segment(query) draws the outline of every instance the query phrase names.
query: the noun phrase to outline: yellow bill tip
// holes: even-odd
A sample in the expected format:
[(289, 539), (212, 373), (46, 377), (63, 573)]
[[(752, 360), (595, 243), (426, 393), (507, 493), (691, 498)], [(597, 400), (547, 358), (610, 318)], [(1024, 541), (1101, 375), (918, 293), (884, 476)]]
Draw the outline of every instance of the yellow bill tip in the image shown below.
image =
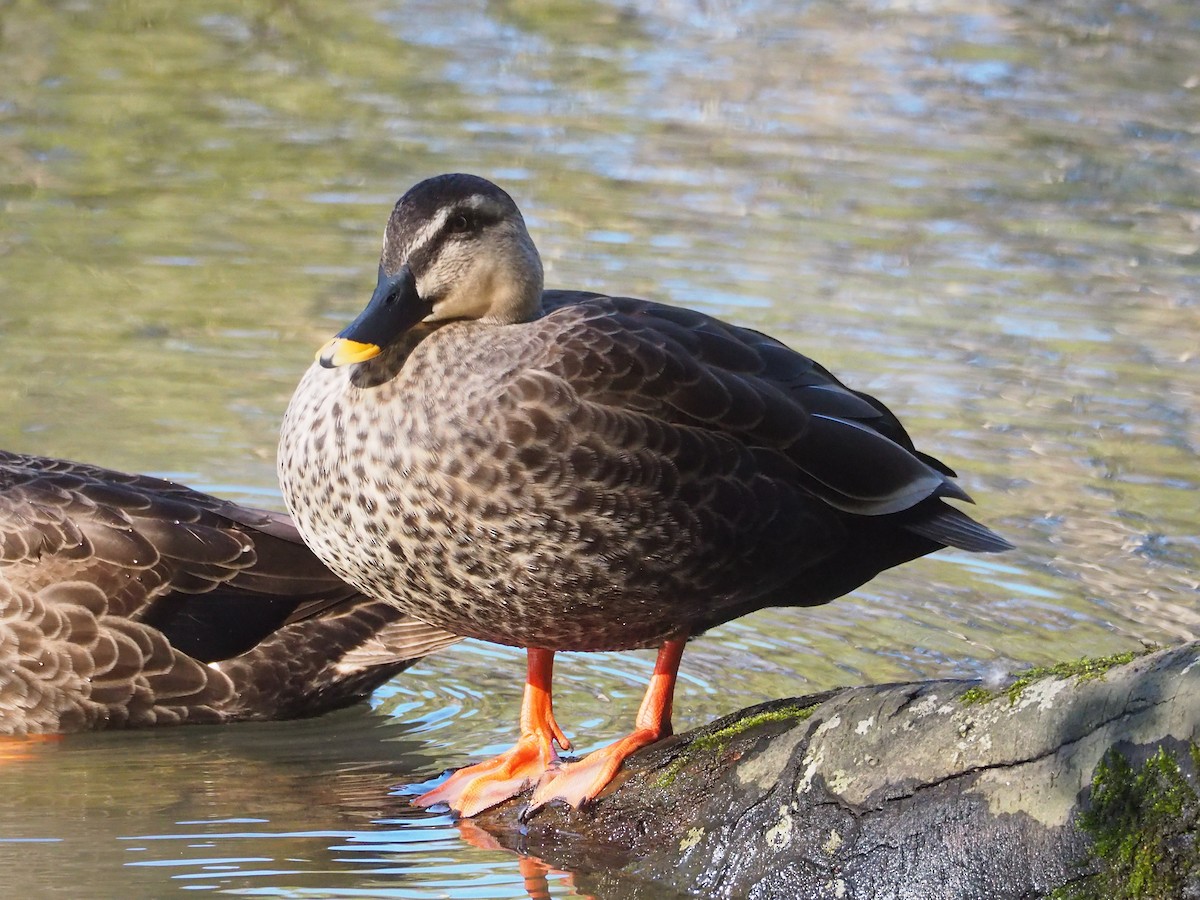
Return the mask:
[(382, 348), (377, 344), (359, 342), (345, 338), (333, 338), (318, 351), (316, 359), (323, 367), (330, 368), (366, 361), (378, 355)]

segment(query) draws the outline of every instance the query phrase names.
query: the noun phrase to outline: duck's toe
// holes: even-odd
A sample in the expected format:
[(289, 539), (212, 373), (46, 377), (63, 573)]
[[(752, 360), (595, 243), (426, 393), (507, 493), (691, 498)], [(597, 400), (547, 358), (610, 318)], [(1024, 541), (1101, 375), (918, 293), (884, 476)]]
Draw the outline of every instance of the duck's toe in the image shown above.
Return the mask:
[(521, 818), (527, 818), (544, 806), (555, 800), (560, 800), (578, 808), (595, 799), (613, 779), (626, 759), (642, 748), (656, 742), (665, 735), (657, 728), (642, 728), (613, 743), (590, 754), (578, 761), (562, 766), (556, 771), (550, 771), (541, 780)]
[(454, 773), (438, 786), (416, 798), (414, 804), (425, 808), (443, 803), (462, 817), (471, 817), (516, 795), (534, 783), (558, 761), (554, 752), (538, 735), (525, 735), (512, 749), (490, 760), (463, 768)]

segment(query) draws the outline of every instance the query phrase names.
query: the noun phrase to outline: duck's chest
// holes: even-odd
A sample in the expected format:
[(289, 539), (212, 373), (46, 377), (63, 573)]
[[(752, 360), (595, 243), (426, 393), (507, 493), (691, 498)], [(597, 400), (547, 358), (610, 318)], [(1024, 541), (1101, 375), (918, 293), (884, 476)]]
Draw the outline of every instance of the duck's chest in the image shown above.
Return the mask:
[(414, 347), (394, 347), (367, 364), (331, 369), (312, 366), (293, 395), (281, 430), (280, 467), (283, 478), (293, 480), (288, 499), (303, 500), (304, 487), (316, 488), (340, 499), (347, 490), (351, 498), (366, 502), (419, 496), (426, 488), (420, 485), (431, 476), (443, 476), (468, 463), (491, 430), (486, 384), (478, 375), (478, 362), (430, 339)]
[(439, 341), (400, 358), (395, 350), (350, 370), (311, 368), (294, 396), (283, 423), (279, 462), (284, 495), (306, 542), (334, 572), (369, 595), (393, 600), (412, 615), (456, 633), (504, 643), (590, 650), (643, 645), (679, 629), (668, 599), (682, 594), (675, 562), (697, 545), (685, 514), (659, 490), (654, 467), (620, 446), (604, 451), (605, 434), (582, 427), (576, 416), (583, 407), (572, 388), (538, 360), (549, 358), (554, 349), (513, 348), (476, 339), (467, 347)]
[(528, 457), (521, 462), (511, 439), (512, 418), (502, 400), (515, 371), (502, 354), (487, 355), (487, 343), (476, 341), (465, 347), (453, 341), (427, 341), (406, 354), (392, 350), (371, 364), (341, 369), (310, 368), (294, 397), (283, 422), (279, 459), (280, 477), (287, 502), (307, 542), (333, 570), (360, 587), (377, 587), (376, 580), (413, 582), (467, 580), (494, 582), (507, 578), (509, 566), (537, 549), (547, 537), (536, 488), (529, 483)]

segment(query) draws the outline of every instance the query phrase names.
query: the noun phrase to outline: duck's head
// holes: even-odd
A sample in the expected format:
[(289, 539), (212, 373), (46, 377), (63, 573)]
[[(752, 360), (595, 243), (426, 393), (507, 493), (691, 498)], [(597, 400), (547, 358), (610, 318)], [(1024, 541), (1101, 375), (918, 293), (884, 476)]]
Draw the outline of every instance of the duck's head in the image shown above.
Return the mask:
[(330, 367), (369, 360), (417, 323), (470, 319), (505, 325), (534, 318), (540, 306), (543, 283), (542, 263), (516, 204), (506, 192), (486, 179), (464, 173), (433, 177), (414, 186), (397, 202), (386, 226), (376, 288), (364, 312), (323, 347), (317, 356), (323, 366)]

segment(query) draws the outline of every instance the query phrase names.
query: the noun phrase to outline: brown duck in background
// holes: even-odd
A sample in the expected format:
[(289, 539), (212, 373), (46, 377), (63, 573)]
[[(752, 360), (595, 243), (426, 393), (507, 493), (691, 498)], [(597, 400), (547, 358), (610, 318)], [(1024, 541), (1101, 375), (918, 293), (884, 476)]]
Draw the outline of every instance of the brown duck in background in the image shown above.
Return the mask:
[[(823, 604), (862, 585), (882, 570), (948, 546), (974, 551), (1003, 551), (1009, 544), (943, 500), (969, 500), (945, 465), (917, 450), (896, 417), (875, 398), (847, 388), (820, 365), (762, 334), (688, 310), (630, 298), (543, 289), (541, 261), (514, 201), (497, 186), (473, 175), (445, 175), (422, 182), (402, 196), (387, 223), (376, 291), (364, 312), (326, 346), (300, 383), (283, 422), (279, 466), (284, 495), (305, 540), (331, 569), (363, 591), (454, 633), (529, 648), (519, 744), (498, 758), (463, 769), (417, 800), (472, 815), (538, 781), (530, 809), (557, 798), (578, 805), (597, 796), (630, 753), (671, 733), (671, 702), (680, 656), (689, 637), (762, 607)], [(560, 764), (554, 746), (570, 747), (551, 712), (552, 663), (557, 650), (619, 650), (655, 645), (662, 649), (631, 735), (568, 766)]]
[(331, 574), (304, 546), (287, 516), (235, 505), (170, 482), (67, 461), (0, 452), (0, 735), (43, 734), (110, 728), (310, 716), (355, 702), (421, 657), (458, 640), (455, 636), (405, 617), (393, 604), (370, 600)]

